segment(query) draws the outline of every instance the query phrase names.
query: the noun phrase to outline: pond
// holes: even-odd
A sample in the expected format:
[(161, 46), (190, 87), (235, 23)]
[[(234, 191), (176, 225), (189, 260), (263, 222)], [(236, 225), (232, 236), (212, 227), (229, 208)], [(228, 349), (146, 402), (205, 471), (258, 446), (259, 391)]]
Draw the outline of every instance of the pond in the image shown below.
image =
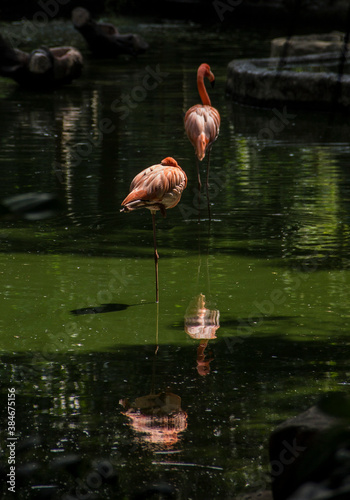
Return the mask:
[[(271, 430), (280, 422), (310, 407), (324, 392), (346, 390), (350, 380), (348, 361), (350, 279), (349, 230), (350, 216), (349, 127), (346, 117), (280, 107), (266, 109), (238, 106), (225, 95), (226, 67), (233, 58), (268, 57), (271, 39), (282, 34), (283, 28), (271, 32), (249, 28), (222, 29), (216, 24), (211, 28), (185, 22), (135, 21), (124, 18), (120, 30), (138, 31), (150, 44), (150, 50), (142, 56), (103, 60), (90, 56), (83, 40), (69, 22), (55, 21), (29, 33), (24, 22), (2, 26), (2, 32), (23, 35), (23, 51), (41, 45), (75, 44), (85, 55), (83, 76), (70, 85), (50, 92), (25, 91), (9, 80), (0, 79), (1, 114), (0, 121), (0, 198), (28, 192), (52, 192), (62, 200), (63, 210), (55, 217), (44, 220), (3, 219), (1, 223), (1, 265), (0, 410), (3, 433), (0, 445), (5, 452), (0, 471), (3, 479), (9, 472), (6, 426), (9, 420), (7, 406), (9, 394), (15, 393), (16, 483), (18, 498), (33, 498), (44, 493), (53, 498), (132, 498), (155, 482), (174, 490), (176, 499), (230, 499), (240, 494), (269, 487), (268, 441)], [(152, 221), (149, 212), (120, 213), (120, 203), (127, 196), (132, 178), (145, 167), (156, 163), (172, 155), (187, 173), (188, 185), (177, 208), (169, 210), (165, 219), (157, 215), (160, 301), (155, 303)], [(210, 218), (204, 189), (198, 202), (194, 151), (184, 132), (183, 113), (199, 100), (196, 85), (196, 70), (201, 62), (209, 63), (216, 77), (216, 86), (209, 91), (213, 104), (221, 113), (221, 133), (211, 153), (209, 200)], [(198, 339), (195, 334), (203, 316), (212, 339)], [(2, 498), (12, 497), (3, 481)], [(201, 166), (204, 179), (206, 162)]]

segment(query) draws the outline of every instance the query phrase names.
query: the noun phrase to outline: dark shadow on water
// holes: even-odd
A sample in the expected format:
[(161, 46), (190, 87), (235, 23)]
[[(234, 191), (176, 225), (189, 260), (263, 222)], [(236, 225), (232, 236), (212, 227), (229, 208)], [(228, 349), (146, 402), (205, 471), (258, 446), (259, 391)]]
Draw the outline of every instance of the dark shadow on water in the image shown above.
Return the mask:
[(252, 317), (242, 318), (234, 318), (223, 320), (221, 322), (221, 328), (234, 328), (250, 326), (254, 327), (254, 323), (259, 323), (262, 319), (266, 322), (271, 322), (284, 321), (291, 320), (297, 318), (294, 316), (268, 316), (264, 313), (257, 310), (256, 314)]
[(123, 311), (129, 308), (129, 307), (145, 305), (150, 303), (143, 302), (138, 304), (130, 304), (114, 303), (102, 304), (98, 306), (94, 306), (72, 310), (70, 312), (74, 315), (79, 316), (77, 315), (99, 314), (112, 312)]

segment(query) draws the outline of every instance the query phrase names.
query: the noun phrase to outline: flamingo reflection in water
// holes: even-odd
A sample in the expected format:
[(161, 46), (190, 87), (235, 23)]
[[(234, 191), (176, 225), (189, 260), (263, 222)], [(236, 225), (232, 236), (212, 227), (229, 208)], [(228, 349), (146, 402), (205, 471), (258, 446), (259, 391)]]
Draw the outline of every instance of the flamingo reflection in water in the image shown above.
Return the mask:
[(204, 376), (210, 373), (210, 362), (214, 359), (212, 358), (206, 359), (205, 350), (210, 339), (216, 339), (216, 330), (220, 327), (219, 320), (220, 314), (219, 310), (211, 310), (205, 307), (205, 296), (200, 294), (193, 298), (186, 311), (185, 318), (185, 331), (191, 338), (200, 340), (200, 343), (197, 349), (197, 370), (200, 376)]
[(187, 413), (181, 407), (181, 397), (172, 393), (168, 390), (155, 394), (151, 394), (136, 398), (132, 404), (126, 399), (120, 401), (126, 411), (122, 413), (129, 418), (131, 427), (140, 434), (140, 439), (154, 447), (170, 449), (179, 441), (179, 434), (183, 432), (187, 427)]
[(163, 449), (170, 449), (179, 441), (181, 433), (187, 429), (187, 413), (181, 407), (181, 397), (171, 392), (168, 388), (164, 391), (155, 393), (156, 363), (158, 352), (159, 305), (157, 302), (156, 317), (156, 333), (155, 337), (156, 343), (152, 366), (152, 375), (151, 390), (150, 394), (136, 398), (130, 405), (129, 399), (122, 399), (118, 402), (126, 409), (122, 414), (128, 417), (130, 426), (140, 435), (139, 440), (143, 441), (152, 446)]

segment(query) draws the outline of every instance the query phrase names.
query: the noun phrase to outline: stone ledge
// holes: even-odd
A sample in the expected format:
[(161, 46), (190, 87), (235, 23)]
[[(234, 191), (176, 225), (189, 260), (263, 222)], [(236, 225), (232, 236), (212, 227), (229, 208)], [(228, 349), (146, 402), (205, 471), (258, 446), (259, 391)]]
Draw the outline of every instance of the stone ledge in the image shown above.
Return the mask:
[[(228, 94), (238, 102), (246, 104), (269, 107), (283, 104), (298, 107), (332, 110), (336, 106), (345, 109), (350, 109), (350, 75), (343, 74), (340, 88), (337, 70), (339, 65), (339, 57), (334, 53), (330, 53), (284, 58), (282, 66), (280, 58), (233, 60), (228, 65), (226, 89)], [(313, 72), (309, 69), (313, 67), (325, 67), (326, 71)]]

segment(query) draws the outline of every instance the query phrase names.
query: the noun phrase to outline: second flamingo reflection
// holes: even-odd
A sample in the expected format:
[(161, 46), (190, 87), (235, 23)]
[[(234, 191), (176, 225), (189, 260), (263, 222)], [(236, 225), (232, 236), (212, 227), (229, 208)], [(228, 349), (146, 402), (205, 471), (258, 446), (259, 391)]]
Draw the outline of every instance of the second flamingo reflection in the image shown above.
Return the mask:
[(123, 207), (120, 212), (128, 212), (142, 208), (146, 208), (150, 210), (152, 215), (153, 228), (154, 250), (156, 281), (156, 302), (159, 302), (158, 260), (159, 256), (157, 251), (156, 234), (156, 226), (155, 217), (156, 211), (160, 211), (164, 218), (166, 215), (166, 209), (173, 208), (179, 203), (183, 191), (187, 185), (187, 178), (186, 174), (178, 164), (175, 159), (171, 157), (167, 157), (158, 164), (153, 165), (140, 172), (132, 181), (130, 187), (130, 192), (121, 204)]

